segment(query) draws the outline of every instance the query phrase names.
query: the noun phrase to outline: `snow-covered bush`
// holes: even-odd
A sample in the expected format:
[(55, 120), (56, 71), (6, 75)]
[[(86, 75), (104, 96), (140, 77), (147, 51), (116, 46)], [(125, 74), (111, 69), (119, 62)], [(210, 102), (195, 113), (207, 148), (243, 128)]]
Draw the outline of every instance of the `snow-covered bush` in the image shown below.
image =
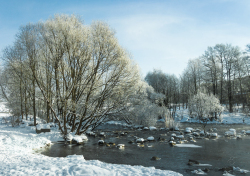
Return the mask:
[(196, 118), (201, 121), (212, 120), (213, 118), (217, 118), (217, 116), (221, 116), (221, 114), (224, 108), (223, 107), (220, 103), (218, 98), (217, 98), (213, 95), (208, 95), (204, 93), (199, 92), (191, 98), (189, 99), (188, 104), (189, 115), (194, 118)]
[(140, 98), (133, 102), (133, 106), (130, 110), (130, 114), (134, 115), (130, 119), (132, 123), (147, 126), (154, 126), (159, 118), (164, 118), (168, 113), (168, 109), (164, 106), (159, 106), (159, 102), (163, 101), (164, 95), (162, 94), (156, 93), (153, 88), (146, 83), (147, 82), (142, 82), (143, 86), (141, 88), (145, 90), (140, 97)]
[(174, 120), (170, 115), (166, 115), (165, 118), (165, 124), (166, 128), (174, 128), (174, 129), (179, 127), (180, 126), (180, 122)]
[(209, 95), (201, 92), (199, 90), (199, 92), (188, 100), (188, 108), (190, 117), (194, 118), (204, 123), (204, 132), (207, 121), (215, 119), (216, 121), (219, 117), (220, 120), (222, 120), (222, 112), (224, 108), (223, 107), (220, 103), (218, 98), (216, 98), (213, 94)]

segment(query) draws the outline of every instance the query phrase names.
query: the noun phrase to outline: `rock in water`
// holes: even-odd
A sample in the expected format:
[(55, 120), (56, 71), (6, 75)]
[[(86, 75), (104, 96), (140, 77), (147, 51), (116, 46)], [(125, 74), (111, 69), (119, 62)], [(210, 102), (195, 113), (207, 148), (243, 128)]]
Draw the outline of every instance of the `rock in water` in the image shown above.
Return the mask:
[(152, 136), (151, 136), (146, 139), (149, 141), (154, 141), (154, 137)]
[(189, 162), (196, 164), (201, 164), (199, 162), (195, 160), (189, 159)]
[(104, 140), (99, 140), (98, 143), (100, 145), (104, 145)]
[(172, 146), (175, 146), (176, 144), (176, 142), (172, 141), (171, 141), (168, 143)]
[(119, 144), (118, 143), (117, 148), (122, 149), (126, 148), (125, 147), (125, 144)]
[(157, 128), (153, 126), (150, 126), (149, 128), (151, 131), (156, 130), (157, 130)]
[(211, 133), (210, 136), (213, 137), (217, 137), (219, 135), (216, 133)]
[(156, 161), (161, 159), (162, 158), (156, 157), (158, 156), (154, 156), (150, 159)]
[(144, 141), (144, 139), (143, 138), (140, 138), (136, 139), (136, 142), (139, 143), (143, 143)]

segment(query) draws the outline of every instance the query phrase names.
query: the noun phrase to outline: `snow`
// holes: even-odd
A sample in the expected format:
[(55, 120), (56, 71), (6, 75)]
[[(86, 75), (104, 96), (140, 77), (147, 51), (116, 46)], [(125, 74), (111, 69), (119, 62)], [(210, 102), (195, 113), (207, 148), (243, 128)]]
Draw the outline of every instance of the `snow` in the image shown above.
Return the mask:
[(40, 124), (36, 126), (37, 130), (46, 129), (50, 129), (50, 125), (46, 124)]
[(217, 137), (219, 135), (216, 133), (211, 133), (210, 136), (213, 137)]
[(235, 176), (231, 174), (226, 171), (224, 171), (223, 176)]
[[(246, 117), (242, 112), (233, 113), (229, 113), (228, 110), (227, 111), (225, 107), (224, 110), (222, 113), (222, 117), (223, 117), (220, 122), (220, 120), (216, 121), (209, 121), (208, 124), (243, 124), (243, 118), (244, 120), (244, 124), (246, 124), (250, 125), (250, 117)], [(178, 121), (183, 122), (199, 123), (199, 120), (194, 119), (189, 117), (188, 109), (182, 108), (181, 106), (180, 110), (178, 109), (177, 108), (176, 115), (176, 119), (178, 119)]]
[(200, 169), (196, 170), (190, 172), (192, 173), (202, 175), (206, 175), (206, 173)]
[(6, 112), (4, 113), (9, 112), (9, 109), (6, 108), (6, 104), (8, 103), (5, 102), (1, 102), (0, 105), (0, 113), (2, 113)]
[[(51, 132), (36, 134), (36, 127), (27, 125), (31, 121), (24, 121), (24, 127), (13, 127), (8, 123), (1, 123), (3, 118), (7, 118), (11, 114), (6, 114), (0, 113), (0, 175), (12, 175), (16, 176), (23, 175), (30, 175), (34, 176), (43, 175), (87, 175), (85, 176), (94, 175), (103, 175), (112, 176), (117, 175), (121, 176), (126, 175), (131, 175), (138, 176), (145, 175), (179, 176), (183, 175), (176, 172), (165, 170), (160, 170), (153, 167), (134, 166), (126, 165), (110, 164), (96, 160), (85, 160), (83, 155), (73, 155), (65, 157), (50, 157), (39, 154), (39, 151), (43, 150), (53, 144), (52, 141), (62, 141), (63, 139), (57, 128), (51, 128)], [(83, 135), (77, 138), (81, 139), (87, 138)], [(71, 134), (72, 139), (76, 137), (74, 134)]]
[(157, 130), (157, 128), (153, 126), (151, 126), (148, 128), (152, 131), (153, 130)]
[(232, 136), (236, 136), (236, 132), (234, 131), (230, 131), (232, 130), (228, 131), (225, 132), (225, 136), (229, 136), (228, 137)]
[(77, 141), (75, 142), (79, 143), (83, 142), (82, 138), (79, 136), (75, 136), (75, 138), (74, 136), (72, 140)]
[(207, 166), (211, 167), (213, 165), (207, 164), (195, 164), (192, 166), (198, 166), (205, 167), (209, 167)]
[(180, 135), (176, 136), (176, 138), (180, 139), (184, 139), (184, 135)]
[(161, 123), (165, 123), (165, 119), (161, 119), (157, 120), (157, 122)]
[(193, 131), (193, 128), (189, 127), (187, 127), (185, 131), (185, 132), (189, 133)]
[(153, 138), (155, 137), (151, 136), (146, 139), (149, 141), (153, 141), (155, 139)]
[(176, 137), (176, 134), (174, 133), (170, 135), (173, 137)]
[(197, 145), (191, 144), (176, 144), (177, 147), (183, 147), (196, 148), (200, 148), (202, 147)]
[(99, 139), (98, 144), (104, 144), (104, 140), (100, 140)]
[(200, 135), (205, 135), (204, 131), (200, 131)]
[(122, 149), (124, 149), (125, 145), (126, 144), (119, 144), (118, 143), (117, 148)]
[(136, 139), (136, 142), (144, 142), (144, 139), (143, 138), (140, 138)]
[(250, 171), (243, 169), (242, 169), (238, 167), (233, 167), (233, 170), (236, 171), (240, 172), (241, 174), (250, 172)]

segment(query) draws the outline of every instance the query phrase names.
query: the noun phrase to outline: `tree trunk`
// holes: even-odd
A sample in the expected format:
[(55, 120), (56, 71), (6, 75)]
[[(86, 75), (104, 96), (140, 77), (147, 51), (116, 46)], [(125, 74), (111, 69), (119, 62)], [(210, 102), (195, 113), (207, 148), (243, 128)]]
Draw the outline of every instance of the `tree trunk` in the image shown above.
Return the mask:
[(35, 81), (34, 77), (32, 81), (33, 87), (33, 112), (34, 122), (34, 126), (36, 126), (36, 106), (35, 93)]

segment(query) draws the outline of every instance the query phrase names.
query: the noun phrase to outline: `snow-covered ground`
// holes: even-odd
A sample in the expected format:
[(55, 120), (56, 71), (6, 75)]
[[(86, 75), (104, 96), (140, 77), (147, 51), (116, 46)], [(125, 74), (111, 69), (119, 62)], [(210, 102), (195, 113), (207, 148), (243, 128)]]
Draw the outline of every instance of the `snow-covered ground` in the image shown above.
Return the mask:
[[(244, 120), (244, 124), (246, 124), (250, 125), (250, 117), (246, 117), (245, 114), (241, 113), (242, 112), (233, 113), (229, 113), (228, 110), (225, 109), (222, 114), (222, 117), (221, 122), (217, 121), (210, 121), (207, 123), (214, 123), (231, 124), (243, 124), (243, 118)], [(200, 122), (197, 120), (193, 119), (189, 117), (188, 113), (188, 109), (182, 109), (182, 106), (179, 111), (179, 109), (177, 109), (176, 114), (177, 118), (181, 121), (179, 122)]]
[[(161, 170), (150, 167), (136, 166), (112, 164), (105, 163), (97, 160), (85, 160), (83, 155), (74, 155), (65, 157), (50, 157), (39, 154), (39, 151), (44, 149), (50, 145), (54, 145), (50, 142), (55, 141), (62, 140), (62, 138), (57, 130), (52, 128), (50, 133), (45, 133), (35, 134), (35, 127), (28, 126), (29, 121), (25, 121), (21, 126), (16, 127), (12, 127), (10, 123), (5, 123), (4, 119), (11, 114), (0, 113), (0, 174), (5, 176), (10, 175), (19, 175), (17, 176), (26, 175), (24, 176), (31, 175), (84, 175), (88, 176), (97, 175), (106, 175), (110, 176), (115, 175), (131, 175), (135, 176), (148, 175), (154, 175), (181, 176), (181, 174), (171, 171)], [(1, 103), (0, 106), (4, 106)]]

